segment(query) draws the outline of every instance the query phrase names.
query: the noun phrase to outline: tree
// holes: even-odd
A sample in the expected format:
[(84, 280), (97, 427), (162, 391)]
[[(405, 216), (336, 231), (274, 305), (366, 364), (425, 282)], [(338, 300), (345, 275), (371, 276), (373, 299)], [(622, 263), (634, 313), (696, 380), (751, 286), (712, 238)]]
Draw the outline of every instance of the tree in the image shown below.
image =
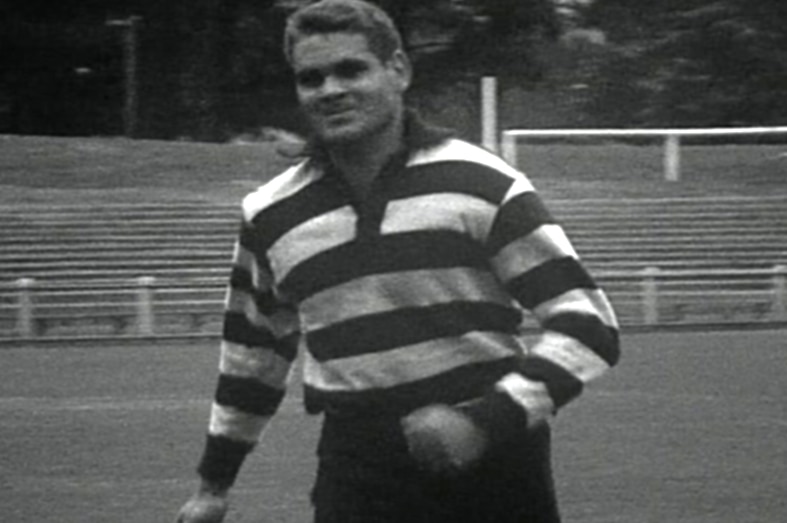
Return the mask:
[[(181, 138), (216, 141), (260, 125), (298, 128), (289, 70), (283, 60), (281, 46), (284, 17), (307, 0), (65, 0), (51, 5), (40, 0), (9, 0), (0, 6), (0, 110), (9, 98), (12, 106), (21, 108), (24, 131), (67, 134), (118, 133), (122, 128), (123, 57), (119, 29), (107, 27), (107, 20), (140, 16), (138, 57), (139, 113), (138, 137)], [(565, 5), (566, 0), (376, 0), (397, 21), (417, 69), (413, 95), (416, 104), (437, 109), (452, 117), (457, 114), (455, 100), (471, 100), (463, 105), (473, 109), (477, 104), (473, 91), (479, 77), (485, 74), (533, 80), (544, 70), (535, 50), (541, 41), (556, 37), (560, 27), (555, 1)], [(105, 125), (85, 126), (87, 110), (101, 108)], [(59, 85), (77, 86), (83, 91), (89, 79), (92, 92), (54, 92)], [(73, 102), (84, 98), (85, 104)], [(84, 110), (70, 110), (82, 105)], [(37, 110), (49, 106), (45, 113)]]
[(628, 90), (637, 101), (632, 107), (629, 123), (651, 126), (676, 125), (687, 126), (762, 125), (783, 123), (787, 117), (787, 105), (783, 93), (787, 86), (787, 5), (778, 0), (760, 0), (756, 2), (741, 0), (691, 0), (642, 3), (629, 0), (598, 0), (591, 10), (591, 21), (604, 27), (613, 42), (610, 57), (601, 72), (605, 87), (598, 92), (596, 110), (613, 105), (613, 100), (619, 100), (621, 91)]
[(122, 69), (113, 48), (112, 33), (104, 26), (104, 19), (94, 14), (95, 2), (66, 1), (52, 5), (41, 0), (7, 1), (0, 4), (0, 132), (34, 132), (59, 135), (112, 133), (122, 129), (120, 111), (116, 109), (122, 101)]
[[(418, 65), (424, 64), (423, 71), (433, 81), (453, 81), (458, 77), (478, 77), (485, 74), (508, 74), (526, 71), (532, 75), (533, 56), (531, 52), (534, 43), (542, 38), (554, 38), (560, 30), (555, 0), (373, 0), (390, 14), (402, 32), (406, 47)], [(307, 3), (310, 0), (278, 0), (278, 6), (287, 12)]]

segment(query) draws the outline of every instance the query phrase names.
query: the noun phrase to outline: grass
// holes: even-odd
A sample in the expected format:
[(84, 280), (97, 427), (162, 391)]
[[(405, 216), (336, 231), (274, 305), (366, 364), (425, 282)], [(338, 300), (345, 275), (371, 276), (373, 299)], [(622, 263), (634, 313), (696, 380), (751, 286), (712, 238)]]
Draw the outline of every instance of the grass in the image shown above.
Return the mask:
[(120, 138), (67, 138), (0, 136), (0, 203), (64, 204), (120, 202), (124, 203), (190, 201), (235, 202), (288, 165), (288, 161), (275, 153), (272, 144), (226, 145), (136, 140)]
[[(0, 204), (96, 204), (114, 202), (205, 202), (234, 203), (293, 161), (276, 154), (272, 143), (248, 145), (148, 141), (119, 138), (67, 138), (7, 136), (0, 136)], [(732, 194), (762, 194), (787, 193), (787, 147), (775, 145), (747, 146), (691, 146), (683, 148), (681, 182), (665, 183), (661, 170), (661, 147), (614, 144), (588, 145), (522, 145), (519, 150), (520, 166), (548, 198), (621, 197)]]
[[(784, 330), (710, 333), (625, 335), (623, 364), (556, 419), (555, 462), (559, 493), (566, 522), (601, 523), (727, 523), (780, 521), (787, 512), (782, 486), (787, 483), (784, 399), (786, 395), (787, 352), (783, 350)], [(194, 345), (82, 346), (39, 348), (4, 348), (0, 353), (0, 516), (3, 520), (69, 523), (145, 523), (169, 520), (195, 486), (193, 470), (201, 449), (217, 356), (214, 344), (199, 342)], [(173, 202), (233, 203), (289, 163), (274, 153), (272, 144), (225, 145), (86, 138), (82, 139), (0, 136), (0, 206), (31, 205)], [(619, 145), (593, 146), (520, 146), (521, 166), (548, 198), (566, 198), (740, 194), (761, 195), (787, 192), (784, 146), (687, 147), (683, 154), (684, 178), (676, 184), (662, 181), (660, 148)], [(240, 477), (229, 522), (308, 522), (307, 493), (313, 472), (317, 422), (301, 416), (296, 393), (274, 422), (262, 448), (249, 460)]]
[[(784, 331), (624, 334), (622, 364), (587, 390), (584, 397), (566, 408), (554, 422), (556, 482), (565, 523), (765, 523), (781, 521), (787, 509), (782, 487), (787, 483), (784, 398), (787, 394), (787, 352), (783, 350)], [(4, 521), (34, 521), (38, 523), (145, 523), (169, 520), (196, 485), (193, 471), (201, 451), (218, 356), (215, 343), (201, 342), (193, 345), (55, 346), (48, 348), (6, 348), (0, 352), (0, 489), (0, 513)], [(318, 420), (302, 415), (296, 385), (259, 448), (246, 462), (232, 495), (233, 506), (227, 523), (258, 522), (296, 523), (309, 521), (308, 491), (313, 477)]]
[(660, 145), (642, 146), (620, 144), (576, 145), (564, 145), (519, 146), (520, 167), (536, 181), (538, 187), (554, 197), (566, 198), (597, 197), (701, 196), (722, 195), (761, 195), (787, 192), (787, 147), (770, 145), (685, 146), (681, 148), (681, 176), (678, 182), (665, 182), (663, 172), (663, 150)]

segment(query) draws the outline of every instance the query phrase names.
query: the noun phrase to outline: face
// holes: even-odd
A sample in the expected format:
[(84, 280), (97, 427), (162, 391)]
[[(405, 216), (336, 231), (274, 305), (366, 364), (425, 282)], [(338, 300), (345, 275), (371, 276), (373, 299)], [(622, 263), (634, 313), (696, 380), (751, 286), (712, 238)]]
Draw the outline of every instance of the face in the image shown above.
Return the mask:
[(401, 116), (403, 105), (403, 95), (410, 82), (410, 65), (403, 53), (398, 52), (388, 61), (382, 62), (369, 50), (366, 38), (362, 35), (349, 33), (330, 33), (304, 37), (295, 44), (292, 51), (292, 63), (295, 75), (297, 95), (302, 108), (318, 138), (328, 144), (345, 144), (368, 139), (385, 133)]

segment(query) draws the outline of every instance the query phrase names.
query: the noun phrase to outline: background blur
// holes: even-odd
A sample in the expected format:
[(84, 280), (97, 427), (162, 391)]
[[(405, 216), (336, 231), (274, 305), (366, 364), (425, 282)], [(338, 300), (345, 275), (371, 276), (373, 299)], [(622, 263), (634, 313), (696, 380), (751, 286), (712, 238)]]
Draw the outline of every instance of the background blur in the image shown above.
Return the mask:
[[(469, 138), (478, 138), (478, 79), (493, 74), (500, 79), (501, 127), (533, 128), (775, 125), (786, 121), (787, 106), (787, 4), (781, 0), (658, 0), (378, 0), (398, 22), (418, 67), (411, 102), (437, 121), (454, 127)], [(87, 136), (124, 134), (144, 138), (223, 142), (241, 135), (259, 137), (268, 128), (301, 131), (288, 72), (280, 53), (283, 18), (305, 0), (110, 0), (6, 0), (0, 4), (0, 133)]]

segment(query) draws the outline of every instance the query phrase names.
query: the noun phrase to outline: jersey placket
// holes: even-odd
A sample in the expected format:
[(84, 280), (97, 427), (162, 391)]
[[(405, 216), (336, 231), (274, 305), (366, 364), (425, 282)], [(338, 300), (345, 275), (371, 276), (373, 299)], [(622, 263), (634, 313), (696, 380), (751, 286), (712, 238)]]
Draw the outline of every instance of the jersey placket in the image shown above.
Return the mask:
[(336, 177), (341, 189), (347, 196), (357, 216), (356, 229), (356, 242), (366, 243), (375, 239), (380, 236), (382, 223), (384, 218), (389, 198), (388, 191), (388, 181), (402, 171), (405, 167), (407, 159), (407, 154), (403, 152), (395, 155), (372, 181), (369, 189), (365, 196), (361, 197), (354, 192), (344, 178), (337, 172)]

